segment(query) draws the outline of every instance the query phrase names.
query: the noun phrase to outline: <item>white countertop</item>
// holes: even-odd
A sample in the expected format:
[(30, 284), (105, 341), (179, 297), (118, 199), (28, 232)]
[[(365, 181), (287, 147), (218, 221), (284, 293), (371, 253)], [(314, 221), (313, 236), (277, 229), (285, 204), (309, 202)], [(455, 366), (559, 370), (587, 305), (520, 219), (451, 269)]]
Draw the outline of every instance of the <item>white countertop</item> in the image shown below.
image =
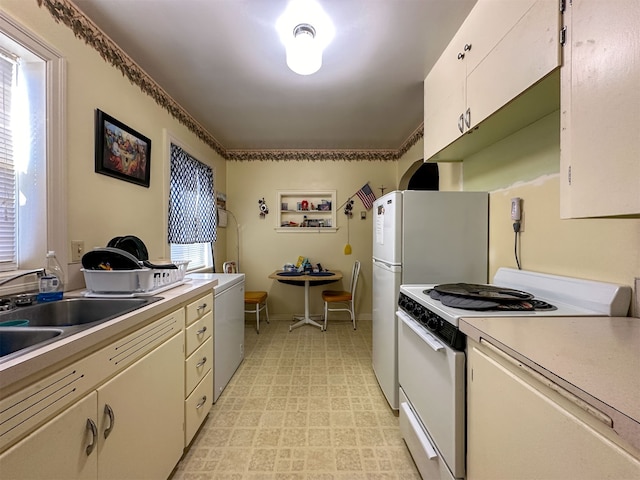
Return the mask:
[(243, 273), (230, 274), (222, 273), (191, 273), (187, 274), (187, 278), (202, 280), (215, 280), (218, 285), (213, 288), (216, 295), (224, 291), (229, 287), (245, 280), (245, 274)]
[(460, 330), (469, 337), (477, 341), (483, 338), (546, 377), (552, 380), (578, 397), (602, 411), (612, 418), (616, 432), (640, 450), (640, 318), (628, 317), (519, 317), (464, 318), (460, 320)]
[[(53, 368), (57, 369), (61, 366), (106, 344), (124, 333), (142, 325), (156, 316), (181, 304), (190, 298), (206, 294), (217, 285), (217, 280), (199, 279), (194, 279), (158, 294), (163, 299), (124, 315), (79, 332), (15, 358), (0, 363), (0, 397), (5, 397), (22, 387), (25, 380), (31, 381), (35, 373), (40, 373), (44, 376)], [(65, 297), (82, 296), (82, 291), (65, 292)]]

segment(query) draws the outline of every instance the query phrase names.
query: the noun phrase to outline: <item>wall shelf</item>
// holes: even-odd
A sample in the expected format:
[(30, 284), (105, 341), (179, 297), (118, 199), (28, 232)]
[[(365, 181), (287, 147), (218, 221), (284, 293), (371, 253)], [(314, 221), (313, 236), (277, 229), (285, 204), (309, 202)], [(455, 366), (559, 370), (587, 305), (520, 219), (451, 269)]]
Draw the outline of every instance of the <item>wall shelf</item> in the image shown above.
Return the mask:
[(314, 232), (337, 232), (335, 211), (336, 205), (336, 190), (312, 191), (300, 191), (277, 191), (277, 198), (277, 232), (301, 232), (305, 233)]

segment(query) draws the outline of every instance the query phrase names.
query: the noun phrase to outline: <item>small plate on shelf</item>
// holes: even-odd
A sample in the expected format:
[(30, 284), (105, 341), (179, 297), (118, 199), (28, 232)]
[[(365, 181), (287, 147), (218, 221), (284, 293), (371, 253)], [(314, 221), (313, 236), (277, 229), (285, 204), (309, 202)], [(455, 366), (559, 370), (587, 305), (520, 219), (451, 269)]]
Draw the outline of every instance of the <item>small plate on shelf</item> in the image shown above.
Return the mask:
[(289, 277), (295, 277), (304, 275), (300, 272), (294, 271), (290, 272), (281, 272), (277, 273), (278, 276)]
[(325, 277), (330, 276), (334, 276), (335, 274), (335, 273), (327, 271), (324, 271), (320, 272), (311, 272), (307, 274), (310, 276)]

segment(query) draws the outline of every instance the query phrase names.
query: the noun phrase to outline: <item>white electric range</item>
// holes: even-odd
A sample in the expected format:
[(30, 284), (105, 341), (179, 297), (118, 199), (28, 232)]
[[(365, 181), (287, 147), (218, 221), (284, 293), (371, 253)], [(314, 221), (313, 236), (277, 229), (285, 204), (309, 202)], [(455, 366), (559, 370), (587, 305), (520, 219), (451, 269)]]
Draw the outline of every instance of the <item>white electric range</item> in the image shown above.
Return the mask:
[[(458, 329), (459, 318), (506, 316), (627, 316), (631, 296), (631, 288), (627, 286), (506, 268), (500, 268), (494, 278), (494, 282), (483, 291), (480, 285), (456, 284), (440, 285), (401, 285), (398, 304), (398, 363), (400, 390), (400, 426), (402, 435), (423, 478), (452, 480), (465, 478), (465, 379), (466, 361), (465, 354), (466, 338)], [(471, 299), (450, 294), (459, 285), (464, 293), (472, 291)], [(491, 304), (496, 297), (502, 299), (514, 295), (513, 301), (499, 302), (495, 310)], [(469, 299), (472, 310), (449, 305), (465, 304)]]

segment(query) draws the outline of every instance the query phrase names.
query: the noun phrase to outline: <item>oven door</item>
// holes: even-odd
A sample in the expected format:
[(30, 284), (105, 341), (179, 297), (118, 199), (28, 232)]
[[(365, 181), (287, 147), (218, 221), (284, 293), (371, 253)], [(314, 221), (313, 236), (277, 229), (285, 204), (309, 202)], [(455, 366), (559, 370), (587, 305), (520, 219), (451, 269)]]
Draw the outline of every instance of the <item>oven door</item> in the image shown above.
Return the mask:
[(453, 350), (435, 337), (403, 311), (398, 310), (396, 314), (398, 318), (398, 359), (399, 383), (413, 410), (437, 448), (454, 477), (461, 478), (465, 476), (465, 356), (464, 352)]

